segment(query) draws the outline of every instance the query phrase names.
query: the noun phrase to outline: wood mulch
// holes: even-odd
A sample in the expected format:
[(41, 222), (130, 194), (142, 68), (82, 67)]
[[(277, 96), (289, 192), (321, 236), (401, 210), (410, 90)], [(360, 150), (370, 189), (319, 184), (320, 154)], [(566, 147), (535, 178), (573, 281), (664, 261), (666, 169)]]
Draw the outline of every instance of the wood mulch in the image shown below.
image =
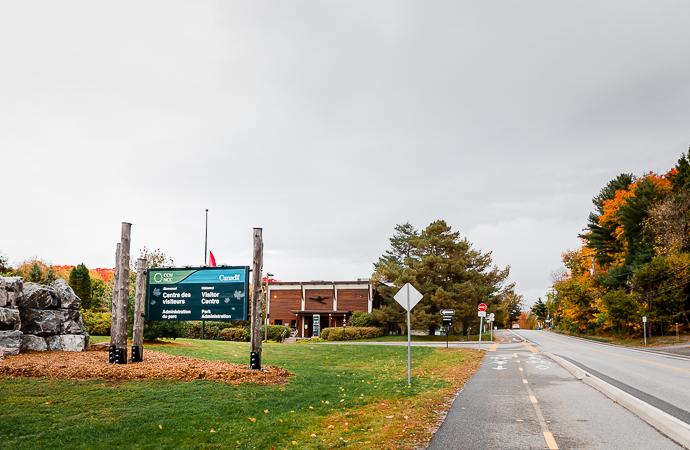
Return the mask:
[(63, 379), (94, 380), (175, 380), (180, 381), (209, 380), (234, 385), (245, 383), (251, 383), (264, 385), (284, 384), (291, 375), (287, 370), (279, 367), (267, 366), (261, 371), (250, 370), (248, 366), (218, 361), (210, 361), (180, 356), (175, 356), (151, 350), (144, 350), (144, 362), (121, 365), (109, 364), (107, 352), (99, 351), (71, 352), (29, 352), (7, 357), (0, 361), (0, 376), (13, 377), (43, 377)]

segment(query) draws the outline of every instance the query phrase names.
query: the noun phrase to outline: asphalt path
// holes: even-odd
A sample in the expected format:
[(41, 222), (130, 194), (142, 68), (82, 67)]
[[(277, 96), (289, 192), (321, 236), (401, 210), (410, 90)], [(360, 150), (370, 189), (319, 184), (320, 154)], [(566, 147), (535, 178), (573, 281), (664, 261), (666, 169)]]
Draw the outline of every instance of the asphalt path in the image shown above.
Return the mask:
[(675, 449), (679, 447), (636, 416), (589, 386), (577, 380), (565, 370), (541, 353), (536, 347), (525, 342), (517, 335), (504, 331), (501, 337), (505, 343), (490, 346), (478, 373), (469, 380), (454, 402), (444, 422), (431, 441), (429, 450), (473, 449)]
[(686, 358), (598, 343), (586, 340), (569, 337), (546, 331), (524, 330), (513, 330), (517, 334), (533, 343), (539, 350), (561, 356), (574, 364), (613, 385), (685, 422), (690, 424), (690, 359)]

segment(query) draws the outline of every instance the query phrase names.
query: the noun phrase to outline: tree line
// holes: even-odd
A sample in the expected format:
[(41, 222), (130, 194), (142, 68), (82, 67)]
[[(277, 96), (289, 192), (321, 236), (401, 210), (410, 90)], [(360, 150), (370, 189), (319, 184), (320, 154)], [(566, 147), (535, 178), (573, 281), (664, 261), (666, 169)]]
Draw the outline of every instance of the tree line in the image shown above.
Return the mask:
[(557, 328), (574, 333), (636, 335), (642, 331), (642, 316), (647, 316), (649, 328), (659, 335), (670, 332), (677, 322), (689, 326), (690, 296), (690, 160), (687, 154), (683, 154), (673, 168), (662, 174), (651, 172), (638, 176), (624, 172), (608, 182), (592, 200), (594, 207), (587, 220), (587, 226), (579, 236), (582, 243), (581, 248), (563, 253), (562, 260), (566, 270), (555, 277), (552, 291), (547, 295), (546, 310), (553, 318)]

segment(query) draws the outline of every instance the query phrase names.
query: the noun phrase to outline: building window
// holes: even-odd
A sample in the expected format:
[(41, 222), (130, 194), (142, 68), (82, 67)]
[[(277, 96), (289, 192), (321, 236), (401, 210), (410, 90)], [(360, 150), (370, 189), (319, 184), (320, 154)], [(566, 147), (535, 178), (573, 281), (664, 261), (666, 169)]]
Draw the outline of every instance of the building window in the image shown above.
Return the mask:
[(274, 321), (274, 324), (277, 325), (282, 325), (283, 323), (283, 321), (279, 319), (278, 319)]

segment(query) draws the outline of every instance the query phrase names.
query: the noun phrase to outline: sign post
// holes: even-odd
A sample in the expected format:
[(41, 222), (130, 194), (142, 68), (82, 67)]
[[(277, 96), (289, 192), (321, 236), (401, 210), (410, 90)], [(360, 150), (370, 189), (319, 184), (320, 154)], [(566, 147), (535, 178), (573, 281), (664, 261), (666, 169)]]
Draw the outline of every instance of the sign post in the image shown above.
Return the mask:
[(481, 346), (483, 327), (483, 320), (485, 316), (486, 318), (486, 313), (487, 305), (484, 303), (480, 303), (478, 306), (478, 315), (480, 318), (479, 336), (478, 343), (478, 350), (481, 350)]
[(490, 313), (487, 319), (487, 322), (489, 323), (490, 333), (490, 337), (492, 343), (493, 341), (493, 324), (495, 319), (495, 315), (494, 313)]
[(411, 386), (411, 331), (410, 310), (422, 299), (423, 295), (409, 283), (407, 283), (395, 294), (394, 298), (407, 312), (407, 323), (408, 345), (407, 366), (408, 364), (408, 386)]
[(647, 318), (648, 317), (644, 316), (642, 318), (643, 323), (644, 337), (644, 345), (647, 346), (647, 337), (646, 328)]
[(449, 348), (449, 332), (452, 325), (452, 319), (454, 315), (455, 311), (452, 309), (442, 309), (440, 312), (442, 316), (442, 321), (446, 329), (446, 338), (447, 336), (446, 348)]

